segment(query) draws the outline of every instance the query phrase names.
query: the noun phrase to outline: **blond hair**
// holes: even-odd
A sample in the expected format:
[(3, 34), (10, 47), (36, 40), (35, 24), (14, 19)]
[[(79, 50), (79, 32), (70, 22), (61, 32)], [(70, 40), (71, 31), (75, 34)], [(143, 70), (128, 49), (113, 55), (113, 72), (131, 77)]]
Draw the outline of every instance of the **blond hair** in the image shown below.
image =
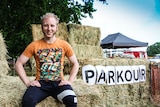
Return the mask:
[(58, 16), (53, 13), (47, 13), (42, 16), (41, 17), (41, 23), (43, 23), (43, 20), (47, 17), (52, 17), (56, 19), (58, 25), (60, 18), (59, 20)]

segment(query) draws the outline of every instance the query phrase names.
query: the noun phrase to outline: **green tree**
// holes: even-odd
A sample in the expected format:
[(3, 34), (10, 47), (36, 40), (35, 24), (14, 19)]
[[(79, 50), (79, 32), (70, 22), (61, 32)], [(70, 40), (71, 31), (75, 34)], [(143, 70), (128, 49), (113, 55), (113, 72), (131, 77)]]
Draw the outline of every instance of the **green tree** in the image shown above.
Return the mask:
[(156, 54), (160, 54), (160, 42), (158, 42), (154, 43), (153, 45), (151, 45), (147, 48), (147, 52), (148, 56), (151, 56), (152, 57)]
[[(19, 56), (19, 55), (24, 49), (32, 40), (31, 34), (32, 36), (31, 28), (30, 24), (35, 24), (40, 23), (40, 16), (45, 13), (48, 12), (53, 12), (59, 16), (60, 20), (60, 22), (66, 22), (66, 23), (70, 22), (80, 24), (80, 20), (87, 17), (88, 14), (90, 18), (93, 18), (92, 13), (96, 11), (97, 10), (93, 8), (93, 4), (94, 0), (82, 0), (84, 4), (81, 4), (74, 0), (1, 0), (0, 3), (0, 20), (1, 18), (0, 25), (0, 29), (2, 32), (8, 47), (9, 55), (12, 57)], [(106, 0), (98, 0), (104, 3), (106, 3)]]

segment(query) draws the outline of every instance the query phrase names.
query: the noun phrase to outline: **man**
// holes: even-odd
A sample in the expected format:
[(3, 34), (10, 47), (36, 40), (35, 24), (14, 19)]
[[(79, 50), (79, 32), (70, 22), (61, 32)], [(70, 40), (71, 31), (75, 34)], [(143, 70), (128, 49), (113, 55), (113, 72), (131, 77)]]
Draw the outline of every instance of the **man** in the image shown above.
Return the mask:
[[(67, 106), (65, 107), (77, 107), (77, 99), (75, 94), (71, 86), (77, 74), (79, 67), (79, 65), (76, 57), (69, 43), (56, 37), (56, 33), (58, 29), (59, 18), (54, 14), (52, 13), (47, 13), (41, 17), (42, 24), (42, 29), (44, 36), (45, 37), (41, 39), (33, 42), (28, 45), (24, 51), (17, 60), (16, 63), (16, 70), (19, 76), (25, 85), (26, 85), (27, 89), (23, 97), (22, 102), (22, 106), (25, 107), (35, 107), (37, 103), (38, 103), (46, 98), (46, 97), (51, 96), (56, 99), (62, 102)], [(35, 80), (31, 81), (27, 78), (23, 65), (29, 60), (32, 56), (34, 56), (36, 63), (36, 76)], [(72, 65), (72, 70), (71, 68), (69, 79), (67, 80), (64, 79), (63, 71), (64, 65), (63, 67), (64, 62), (64, 58), (65, 56), (68, 58)]]

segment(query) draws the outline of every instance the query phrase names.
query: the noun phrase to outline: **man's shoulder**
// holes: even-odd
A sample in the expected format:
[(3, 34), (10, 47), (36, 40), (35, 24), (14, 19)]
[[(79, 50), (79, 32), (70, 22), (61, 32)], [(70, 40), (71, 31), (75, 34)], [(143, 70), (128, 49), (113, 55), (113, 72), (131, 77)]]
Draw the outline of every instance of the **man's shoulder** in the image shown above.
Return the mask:
[(68, 43), (67, 41), (60, 38), (57, 38), (58, 43), (59, 42), (65, 43), (69, 44)]
[(43, 42), (43, 39), (39, 39), (39, 40), (32, 41), (31, 44), (35, 44)]

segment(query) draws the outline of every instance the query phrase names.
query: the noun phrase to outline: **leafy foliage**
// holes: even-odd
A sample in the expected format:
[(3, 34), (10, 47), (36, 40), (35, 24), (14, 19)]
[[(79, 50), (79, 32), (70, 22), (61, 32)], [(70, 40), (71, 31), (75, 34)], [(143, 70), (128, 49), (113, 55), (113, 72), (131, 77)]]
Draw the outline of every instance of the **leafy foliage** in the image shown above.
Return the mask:
[(160, 42), (156, 42), (155, 44), (151, 45), (147, 48), (147, 52), (148, 56), (152, 56), (152, 57), (156, 54), (160, 54)]
[[(80, 20), (87, 17), (88, 14), (90, 18), (93, 18), (92, 13), (96, 11), (97, 10), (93, 8), (93, 4), (94, 0), (82, 0), (84, 4), (81, 4), (74, 0), (1, 0), (0, 3), (0, 20), (1, 18), (0, 25), (0, 29), (2, 32), (8, 47), (9, 55), (12, 57), (19, 56), (24, 49), (32, 40), (31, 24), (35, 24), (40, 23), (40, 16), (47, 12), (52, 12), (58, 15), (60, 19), (60, 22), (64, 22), (68, 23), (68, 22), (72, 23), (76, 23), (80, 24)], [(107, 1), (105, 0), (98, 0), (103, 2), (104, 3)]]

